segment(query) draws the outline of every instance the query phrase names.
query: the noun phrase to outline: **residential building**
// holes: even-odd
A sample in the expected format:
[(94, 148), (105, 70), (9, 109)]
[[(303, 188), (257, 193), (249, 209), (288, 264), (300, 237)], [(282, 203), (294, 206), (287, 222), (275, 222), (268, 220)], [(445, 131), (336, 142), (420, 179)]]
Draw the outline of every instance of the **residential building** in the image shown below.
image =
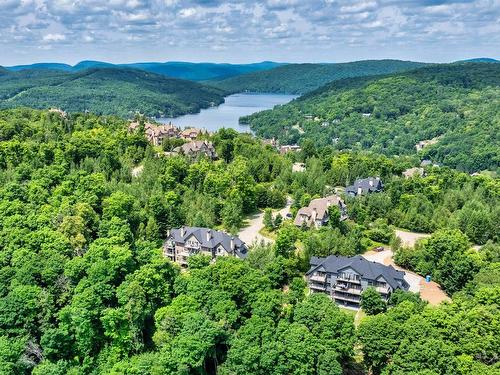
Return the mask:
[(216, 159), (217, 156), (213, 143), (205, 140), (198, 140), (196, 141), (191, 141), (186, 143), (181, 146), (175, 148), (174, 152), (186, 155), (191, 157), (196, 158), (200, 156), (206, 156), (212, 159)]
[[(177, 137), (180, 131), (177, 127), (170, 123), (163, 125), (158, 125), (148, 122), (144, 123), (144, 132), (146, 137), (149, 142), (155, 146), (161, 146), (165, 138)], [(128, 128), (129, 132), (134, 131), (139, 128), (140, 124), (139, 122), (131, 122)]]
[(67, 113), (61, 109), (57, 108), (51, 108), (47, 111), (50, 113), (56, 113), (60, 115), (61, 117), (65, 118), (67, 117)]
[(279, 146), (278, 150), (280, 154), (285, 154), (289, 152), (297, 152), (301, 151), (301, 147), (297, 145), (282, 145), (284, 146)]
[(347, 186), (345, 190), (347, 195), (354, 196), (366, 194), (375, 192), (379, 192), (383, 190), (383, 183), (379, 177), (369, 177), (364, 179), (357, 179), (353, 185)]
[(422, 150), (426, 147), (436, 144), (440, 139), (442, 137), (436, 137), (432, 139), (419, 141), (415, 146), (417, 152)]
[(262, 144), (267, 145), (269, 145), (273, 147), (278, 147), (278, 141), (274, 138), (270, 139), (263, 139), (261, 140)]
[(207, 255), (214, 259), (223, 256), (233, 256), (244, 259), (247, 256), (248, 250), (245, 244), (237, 237), (232, 236), (224, 232), (208, 228), (190, 227), (184, 226), (179, 228), (171, 230), (168, 234), (163, 246), (163, 252), (164, 256), (177, 263), (183, 267), (187, 267), (188, 258), (193, 255), (200, 254)]
[(410, 168), (406, 170), (402, 173), (405, 178), (410, 178), (416, 176), (418, 176), (423, 177), (425, 174), (425, 172), (423, 168), (419, 167), (413, 167), (415, 168)]
[(161, 146), (164, 140), (168, 138), (176, 137), (179, 131), (179, 129), (171, 124), (165, 125), (158, 125), (160, 126), (148, 125), (145, 129), (145, 135), (149, 142), (155, 146)]
[(318, 228), (327, 224), (329, 220), (329, 206), (336, 206), (339, 208), (341, 215), (341, 220), (345, 220), (347, 217), (347, 210), (344, 202), (338, 195), (332, 195), (324, 198), (314, 199), (311, 201), (307, 207), (302, 207), (297, 213), (294, 222), (295, 226), (305, 226), (309, 227), (313, 226)]
[(201, 129), (195, 128), (187, 128), (180, 133), (180, 137), (183, 139), (188, 140), (194, 140), (198, 138), (203, 132)]
[(306, 170), (305, 164), (303, 163), (294, 163), (292, 166), (292, 172), (305, 172)]
[(361, 300), (361, 293), (369, 287), (374, 287), (380, 294), (384, 300), (388, 300), (392, 292), (398, 289), (409, 290), (409, 284), (404, 280), (405, 272), (397, 270), (391, 265), (387, 266), (380, 263), (369, 261), (360, 255), (352, 257), (334, 256), (333, 255), (325, 258), (312, 257), (310, 261), (310, 269), (306, 274), (309, 289), (311, 293), (324, 293), (328, 295), (338, 304), (353, 307), (359, 307)]
[(427, 159), (423, 159), (425, 160), (422, 160), (420, 165), (423, 167), (431, 166), (432, 165), (432, 161)]

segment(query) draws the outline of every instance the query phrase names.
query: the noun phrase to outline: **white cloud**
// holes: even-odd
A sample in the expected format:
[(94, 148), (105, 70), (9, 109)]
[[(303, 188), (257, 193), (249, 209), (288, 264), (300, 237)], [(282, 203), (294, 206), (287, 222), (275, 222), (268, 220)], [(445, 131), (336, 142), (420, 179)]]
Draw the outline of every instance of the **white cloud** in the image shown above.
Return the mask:
[[(110, 45), (121, 51), (127, 51), (127, 59), (144, 60), (145, 40), (150, 51), (167, 56), (174, 47), (178, 52), (196, 50), (201, 60), (205, 51), (212, 51), (223, 59), (253, 59), (255, 51), (268, 51), (271, 56), (262, 56), (266, 59), (283, 51), (282, 60), (291, 59), (307, 49), (308, 53), (303, 59), (337, 60), (339, 51), (348, 51), (349, 45), (358, 46), (351, 50), (353, 56), (363, 50), (367, 55), (371, 51), (393, 57), (398, 57), (399, 50), (390, 45), (399, 45), (402, 40), (413, 49), (415, 57), (422, 51), (430, 51), (442, 42), (444, 54), (450, 41), (460, 43), (465, 51), (486, 51), (480, 54), (498, 57), (499, 33), (500, 0), (224, 0), (0, 0), (0, 49), (9, 49), (9, 58), (25, 58), (26, 52), (38, 46), (58, 43), (61, 48), (53, 49), (71, 59), (91, 51), (97, 50), (110, 54), (109, 61), (114, 58)], [(315, 46), (330, 46), (330, 55), (320, 54)], [(283, 45), (295, 53), (286, 56)], [(78, 48), (80, 42), (85, 42), (85, 49)], [(172, 46), (167, 52), (160, 46)], [(193, 55), (186, 52), (186, 59)], [(84, 58), (95, 58), (90, 54)], [(0, 65), (6, 63), (0, 59)]]
[(43, 36), (43, 40), (47, 42), (57, 42), (66, 40), (66, 36), (62, 34), (54, 33), (55, 34), (50, 33)]

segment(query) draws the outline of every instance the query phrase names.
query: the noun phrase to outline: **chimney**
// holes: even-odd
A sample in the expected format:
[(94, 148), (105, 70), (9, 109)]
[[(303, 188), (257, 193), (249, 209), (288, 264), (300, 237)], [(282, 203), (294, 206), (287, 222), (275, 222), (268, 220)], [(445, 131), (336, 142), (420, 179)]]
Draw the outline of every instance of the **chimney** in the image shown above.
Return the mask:
[(185, 229), (183, 225), (180, 229), (180, 234), (182, 238), (183, 238), (185, 234)]
[(234, 237), (231, 237), (230, 244), (230, 250), (233, 251), (234, 251), (235, 248)]
[(360, 187), (358, 187), (357, 194), (360, 195), (362, 194), (362, 188)]
[(374, 182), (372, 178), (371, 177), (369, 180), (369, 184), (372, 188), (374, 184)]
[(167, 229), (167, 233), (165, 234), (167, 234), (167, 238), (170, 237), (170, 229)]
[(206, 233), (206, 241), (209, 242), (212, 237), (211, 232), (211, 231), (209, 228)]

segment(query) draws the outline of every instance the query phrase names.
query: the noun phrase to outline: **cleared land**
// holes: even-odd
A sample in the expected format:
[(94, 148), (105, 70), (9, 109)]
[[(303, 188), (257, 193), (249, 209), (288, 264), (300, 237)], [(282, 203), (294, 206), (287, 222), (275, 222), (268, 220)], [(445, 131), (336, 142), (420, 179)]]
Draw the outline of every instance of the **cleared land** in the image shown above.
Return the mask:
[(389, 247), (385, 247), (383, 251), (379, 252), (371, 251), (366, 252), (363, 256), (368, 260), (373, 261), (387, 265), (391, 265), (397, 269), (405, 272), (405, 279), (410, 286), (409, 290), (412, 292), (419, 293), (422, 299), (428, 302), (432, 305), (437, 305), (444, 301), (449, 301), (451, 300), (441, 288), (438, 284), (432, 281), (430, 282), (426, 282), (425, 278), (415, 273), (397, 266), (393, 260), (393, 252)]

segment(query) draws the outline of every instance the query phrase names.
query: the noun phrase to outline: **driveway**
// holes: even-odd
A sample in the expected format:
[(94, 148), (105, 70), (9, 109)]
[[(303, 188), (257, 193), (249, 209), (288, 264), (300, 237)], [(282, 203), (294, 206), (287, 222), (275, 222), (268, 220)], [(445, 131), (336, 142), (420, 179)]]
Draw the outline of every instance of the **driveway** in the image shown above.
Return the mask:
[(403, 246), (408, 247), (414, 247), (415, 243), (419, 240), (423, 238), (426, 238), (430, 236), (430, 234), (413, 232), (406, 231), (400, 230), (395, 230), (395, 232), (396, 236), (400, 238)]
[[(273, 242), (273, 240), (269, 238), (262, 236), (259, 232), (264, 226), (263, 222), (264, 212), (262, 211), (247, 218), (247, 225), (243, 228), (242, 228), (238, 234), (238, 237), (249, 246), (257, 243), (258, 244), (262, 242), (266, 244), (269, 244)], [(292, 203), (291, 199), (287, 199), (285, 207), (277, 211), (273, 211), (274, 216), (280, 213), (283, 218), (286, 219), (286, 214), (289, 213), (291, 204)]]
[(420, 293), (420, 297), (432, 305), (437, 305), (444, 301), (450, 301), (450, 299), (437, 283), (433, 282), (426, 282), (425, 278), (411, 271), (402, 268), (396, 265), (393, 260), (393, 252), (389, 247), (385, 247), (384, 250), (379, 252), (371, 251), (366, 252), (363, 256), (368, 260), (387, 265), (391, 265), (397, 269), (405, 272), (404, 280), (410, 285), (409, 291), (416, 293)]

